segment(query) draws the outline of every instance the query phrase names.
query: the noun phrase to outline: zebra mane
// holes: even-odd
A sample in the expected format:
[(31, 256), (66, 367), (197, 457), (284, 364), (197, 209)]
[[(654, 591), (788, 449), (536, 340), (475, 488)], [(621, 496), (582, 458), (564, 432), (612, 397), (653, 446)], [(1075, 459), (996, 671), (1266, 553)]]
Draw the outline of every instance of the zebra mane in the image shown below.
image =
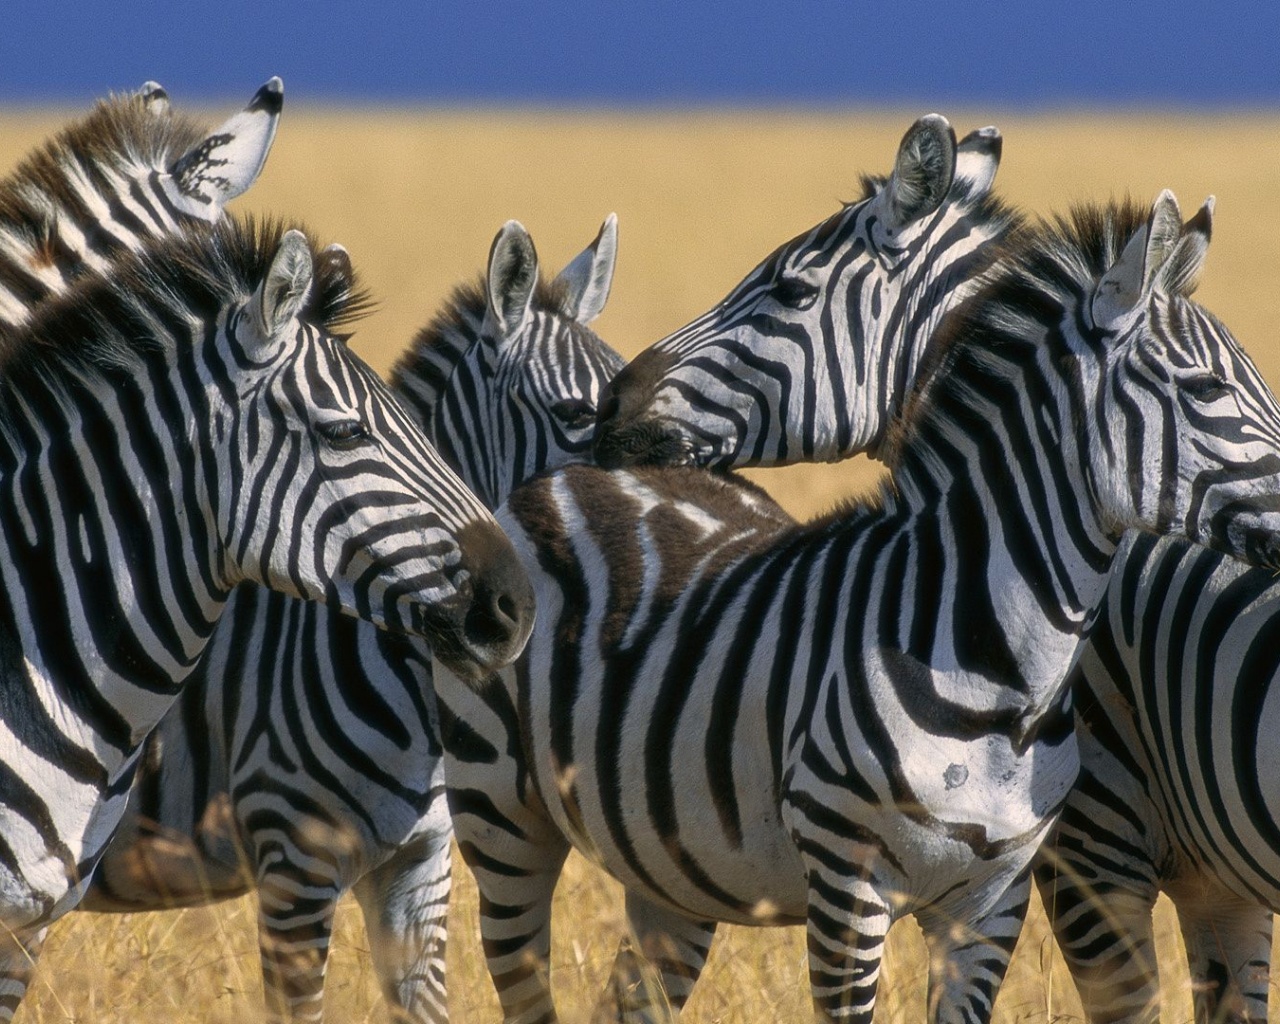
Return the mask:
[(171, 111), (160, 113), (148, 108), (141, 95), (127, 93), (99, 101), (89, 114), (65, 127), (28, 156), (0, 184), (0, 222), (27, 226), (33, 230), (44, 223), (46, 212), (35, 198), (38, 194), (66, 195), (67, 164), (78, 166), (95, 184), (102, 185), (101, 167), (140, 166), (162, 169), (195, 146), (208, 130), (190, 118)]
[[(288, 225), (276, 219), (225, 218), (215, 224), (193, 223), (181, 234), (154, 239), (140, 250), (120, 257), (109, 276), (90, 275), (80, 279), (66, 292), (38, 305), (28, 323), (0, 336), (0, 388), (6, 389), (29, 372), (45, 373), (58, 364), (99, 372), (134, 366), (144, 353), (161, 349), (166, 331), (155, 328), (157, 323), (168, 325), (187, 311), (212, 319), (225, 306), (248, 299), (266, 276)], [(347, 260), (331, 260), (308, 233), (314, 268), (312, 287), (299, 317), (318, 328), (334, 334), (368, 311), (369, 295), (357, 282)]]
[[(482, 273), (471, 282), (457, 285), (444, 305), (418, 333), (391, 370), (393, 388), (412, 377), (416, 391), (425, 386), (437, 395), (443, 391), (451, 374), (472, 347), (479, 341), (488, 303), (486, 276)], [(539, 275), (531, 301), (531, 311), (563, 316), (568, 294), (567, 285), (558, 279), (548, 280)]]
[(1004, 241), (978, 292), (946, 317), (921, 358), (913, 391), (890, 429), (880, 456), (892, 468), (933, 402), (935, 395), (984, 373), (985, 353), (1025, 341), (1026, 326), (1031, 322), (1051, 325), (1059, 322), (1069, 308), (1087, 304), (1097, 282), (1120, 256), (1128, 239), (1146, 225), (1152, 208), (1128, 197), (1103, 204), (1081, 204), (1052, 220), (1012, 232)]

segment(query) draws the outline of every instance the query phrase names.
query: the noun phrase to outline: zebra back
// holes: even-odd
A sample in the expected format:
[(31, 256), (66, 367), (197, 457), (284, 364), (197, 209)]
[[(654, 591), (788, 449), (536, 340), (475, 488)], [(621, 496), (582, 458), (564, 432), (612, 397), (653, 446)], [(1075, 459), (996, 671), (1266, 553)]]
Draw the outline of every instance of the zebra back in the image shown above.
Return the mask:
[(936, 114), (918, 120), (904, 136), (890, 177), (863, 179), (864, 197), (774, 251), (713, 309), (644, 351), (615, 378), (600, 413), (595, 442), (599, 464), (616, 467), (640, 462), (723, 467), (837, 460), (860, 451), (876, 453), (906, 394), (929, 338), (945, 313), (971, 294), (1018, 218), (990, 193), (1001, 153), (1000, 134), (992, 127), (973, 132), (957, 145), (950, 123)]
[(0, 185), (0, 329), (23, 323), (34, 305), (66, 289), (81, 275), (104, 273), (120, 253), (136, 250), (151, 238), (171, 233), (186, 223), (216, 221), (228, 201), (245, 191), (259, 176), (273, 142), (283, 100), (282, 80), (274, 77), (260, 88), (246, 108), (210, 132), (171, 110), (166, 92), (154, 82), (148, 82), (135, 94), (109, 98), (29, 156)]

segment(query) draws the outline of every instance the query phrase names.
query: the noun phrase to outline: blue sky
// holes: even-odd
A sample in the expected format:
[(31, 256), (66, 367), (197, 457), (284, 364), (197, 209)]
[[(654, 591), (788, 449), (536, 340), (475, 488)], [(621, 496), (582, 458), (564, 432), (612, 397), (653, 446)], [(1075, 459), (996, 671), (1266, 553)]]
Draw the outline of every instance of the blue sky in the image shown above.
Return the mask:
[(8, 0), (0, 34), (0, 102), (84, 102), (111, 89), (129, 89), (152, 77), (186, 100), (238, 97), (274, 73), (284, 76), (291, 104), (328, 101), (457, 104), (682, 105), (727, 103), (817, 105), (968, 103), (1013, 108), (1124, 106), (1197, 108), (1280, 107), (1280, 3), (1270, 0), (1193, 3), (1182, 0), (999, 0), (989, 3), (853, 0), (743, 0), (737, 3), (684, 0), (460, 2), (390, 0), (170, 3), (123, 0)]

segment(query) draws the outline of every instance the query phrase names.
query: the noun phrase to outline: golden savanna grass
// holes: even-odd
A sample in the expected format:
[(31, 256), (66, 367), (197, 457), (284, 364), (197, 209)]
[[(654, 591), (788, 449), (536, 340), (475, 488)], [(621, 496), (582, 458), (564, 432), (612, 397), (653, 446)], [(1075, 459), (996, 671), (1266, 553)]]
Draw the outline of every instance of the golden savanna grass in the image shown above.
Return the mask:
[[(304, 220), (324, 242), (343, 242), (379, 300), (379, 310), (361, 325), (353, 345), (383, 371), (457, 283), (478, 274), (496, 229), (513, 216), (530, 228), (546, 268), (554, 272), (587, 243), (608, 211), (620, 215), (620, 258), (609, 307), (594, 326), (627, 357), (714, 303), (765, 254), (858, 194), (858, 173), (888, 171), (902, 131), (920, 111), (816, 115), (778, 112), (669, 114), (309, 111), (289, 106), (265, 174), (236, 207)], [(1210, 193), (1219, 197), (1214, 238), (1200, 299), (1230, 326), (1279, 389), (1280, 359), (1273, 314), (1280, 268), (1280, 115), (1161, 115), (1000, 116), (998, 111), (946, 111), (960, 132), (994, 121), (1003, 130), (1006, 149), (998, 185), (1005, 196), (1035, 214), (1064, 209), (1071, 201), (1129, 193), (1146, 200), (1170, 186), (1188, 213)], [(53, 928), (35, 985), (18, 1018), (24, 1024), (66, 1022), (253, 1021), (262, 1005), (251, 898), (206, 909), (132, 916), (73, 915)], [(749, 930), (724, 928), (685, 1019), (704, 1022), (809, 1021), (802, 932), (796, 929)], [(610, 963), (622, 922), (620, 891), (593, 868), (573, 858), (559, 892), (554, 959), (558, 997), (565, 1021), (585, 1020)], [(997, 1006), (999, 1022), (1079, 1019), (1079, 1004), (1036, 910)], [(465, 869), (458, 870), (451, 926), (449, 973), (453, 1018), (463, 1022), (497, 1018), (496, 1001), (479, 953), (474, 887)], [(357, 911), (343, 904), (328, 983), (330, 1022), (385, 1020)], [(857, 459), (846, 464), (753, 472), (795, 515), (809, 517), (876, 479), (874, 464)], [(894, 928), (877, 1013), (882, 1022), (923, 1020), (925, 959), (918, 933), (909, 922)], [(60, 112), (0, 113), (0, 175), (61, 122)], [(1165, 1024), (1191, 1019), (1189, 989), (1171, 914), (1161, 908), (1162, 958), (1174, 977), (1162, 995)]]

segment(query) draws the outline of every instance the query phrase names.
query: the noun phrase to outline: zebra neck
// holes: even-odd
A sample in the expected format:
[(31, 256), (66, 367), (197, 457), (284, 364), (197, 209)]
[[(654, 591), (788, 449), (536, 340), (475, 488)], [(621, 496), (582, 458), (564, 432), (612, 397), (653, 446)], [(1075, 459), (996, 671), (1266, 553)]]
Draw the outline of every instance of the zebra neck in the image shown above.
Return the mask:
[[(971, 247), (948, 255), (950, 263), (929, 266), (928, 273), (902, 282), (896, 296), (875, 296), (876, 307), (888, 305), (888, 312), (869, 319), (862, 329), (868, 332), (865, 338), (851, 342), (847, 337), (836, 345), (840, 365), (825, 398), (834, 403), (833, 415), (817, 417), (818, 422), (835, 422), (837, 433), (848, 433), (835, 439), (842, 458), (864, 452), (877, 458), (888, 434), (892, 432), (916, 386), (919, 367), (945, 315), (976, 291), (979, 270), (989, 262), (989, 255), (980, 246), (990, 240), (984, 236)], [(853, 303), (866, 303), (866, 297), (851, 293), (847, 300), (850, 309), (859, 308)]]
[[(0, 570), (12, 613), (8, 617), (29, 680), (96, 697), (78, 699), (114, 707), (123, 750), (155, 725), (198, 660), (226, 601), (220, 546), (205, 482), (214, 471), (187, 433), (205, 415), (172, 393), (164, 394), (165, 378), (135, 367), (134, 374), (154, 387), (106, 388), (101, 380), (70, 388), (56, 384), (40, 390), (28, 376), (21, 399), (7, 398), (9, 422), (0, 434)], [(185, 429), (161, 434), (155, 426), (181, 410)]]
[(1062, 431), (1063, 442), (1050, 453), (1032, 436), (1016, 437), (996, 431), (986, 440), (964, 433), (916, 450), (894, 479), (906, 522), (885, 576), (917, 580), (913, 601), (902, 601), (903, 613), (889, 642), (942, 677), (952, 676), (958, 702), (969, 707), (1000, 708), (1016, 716), (1020, 731), (1033, 732), (1041, 716), (1058, 706), (1064, 684), (1095, 610), (1104, 599), (1116, 541), (1094, 510), (1074, 442)]

